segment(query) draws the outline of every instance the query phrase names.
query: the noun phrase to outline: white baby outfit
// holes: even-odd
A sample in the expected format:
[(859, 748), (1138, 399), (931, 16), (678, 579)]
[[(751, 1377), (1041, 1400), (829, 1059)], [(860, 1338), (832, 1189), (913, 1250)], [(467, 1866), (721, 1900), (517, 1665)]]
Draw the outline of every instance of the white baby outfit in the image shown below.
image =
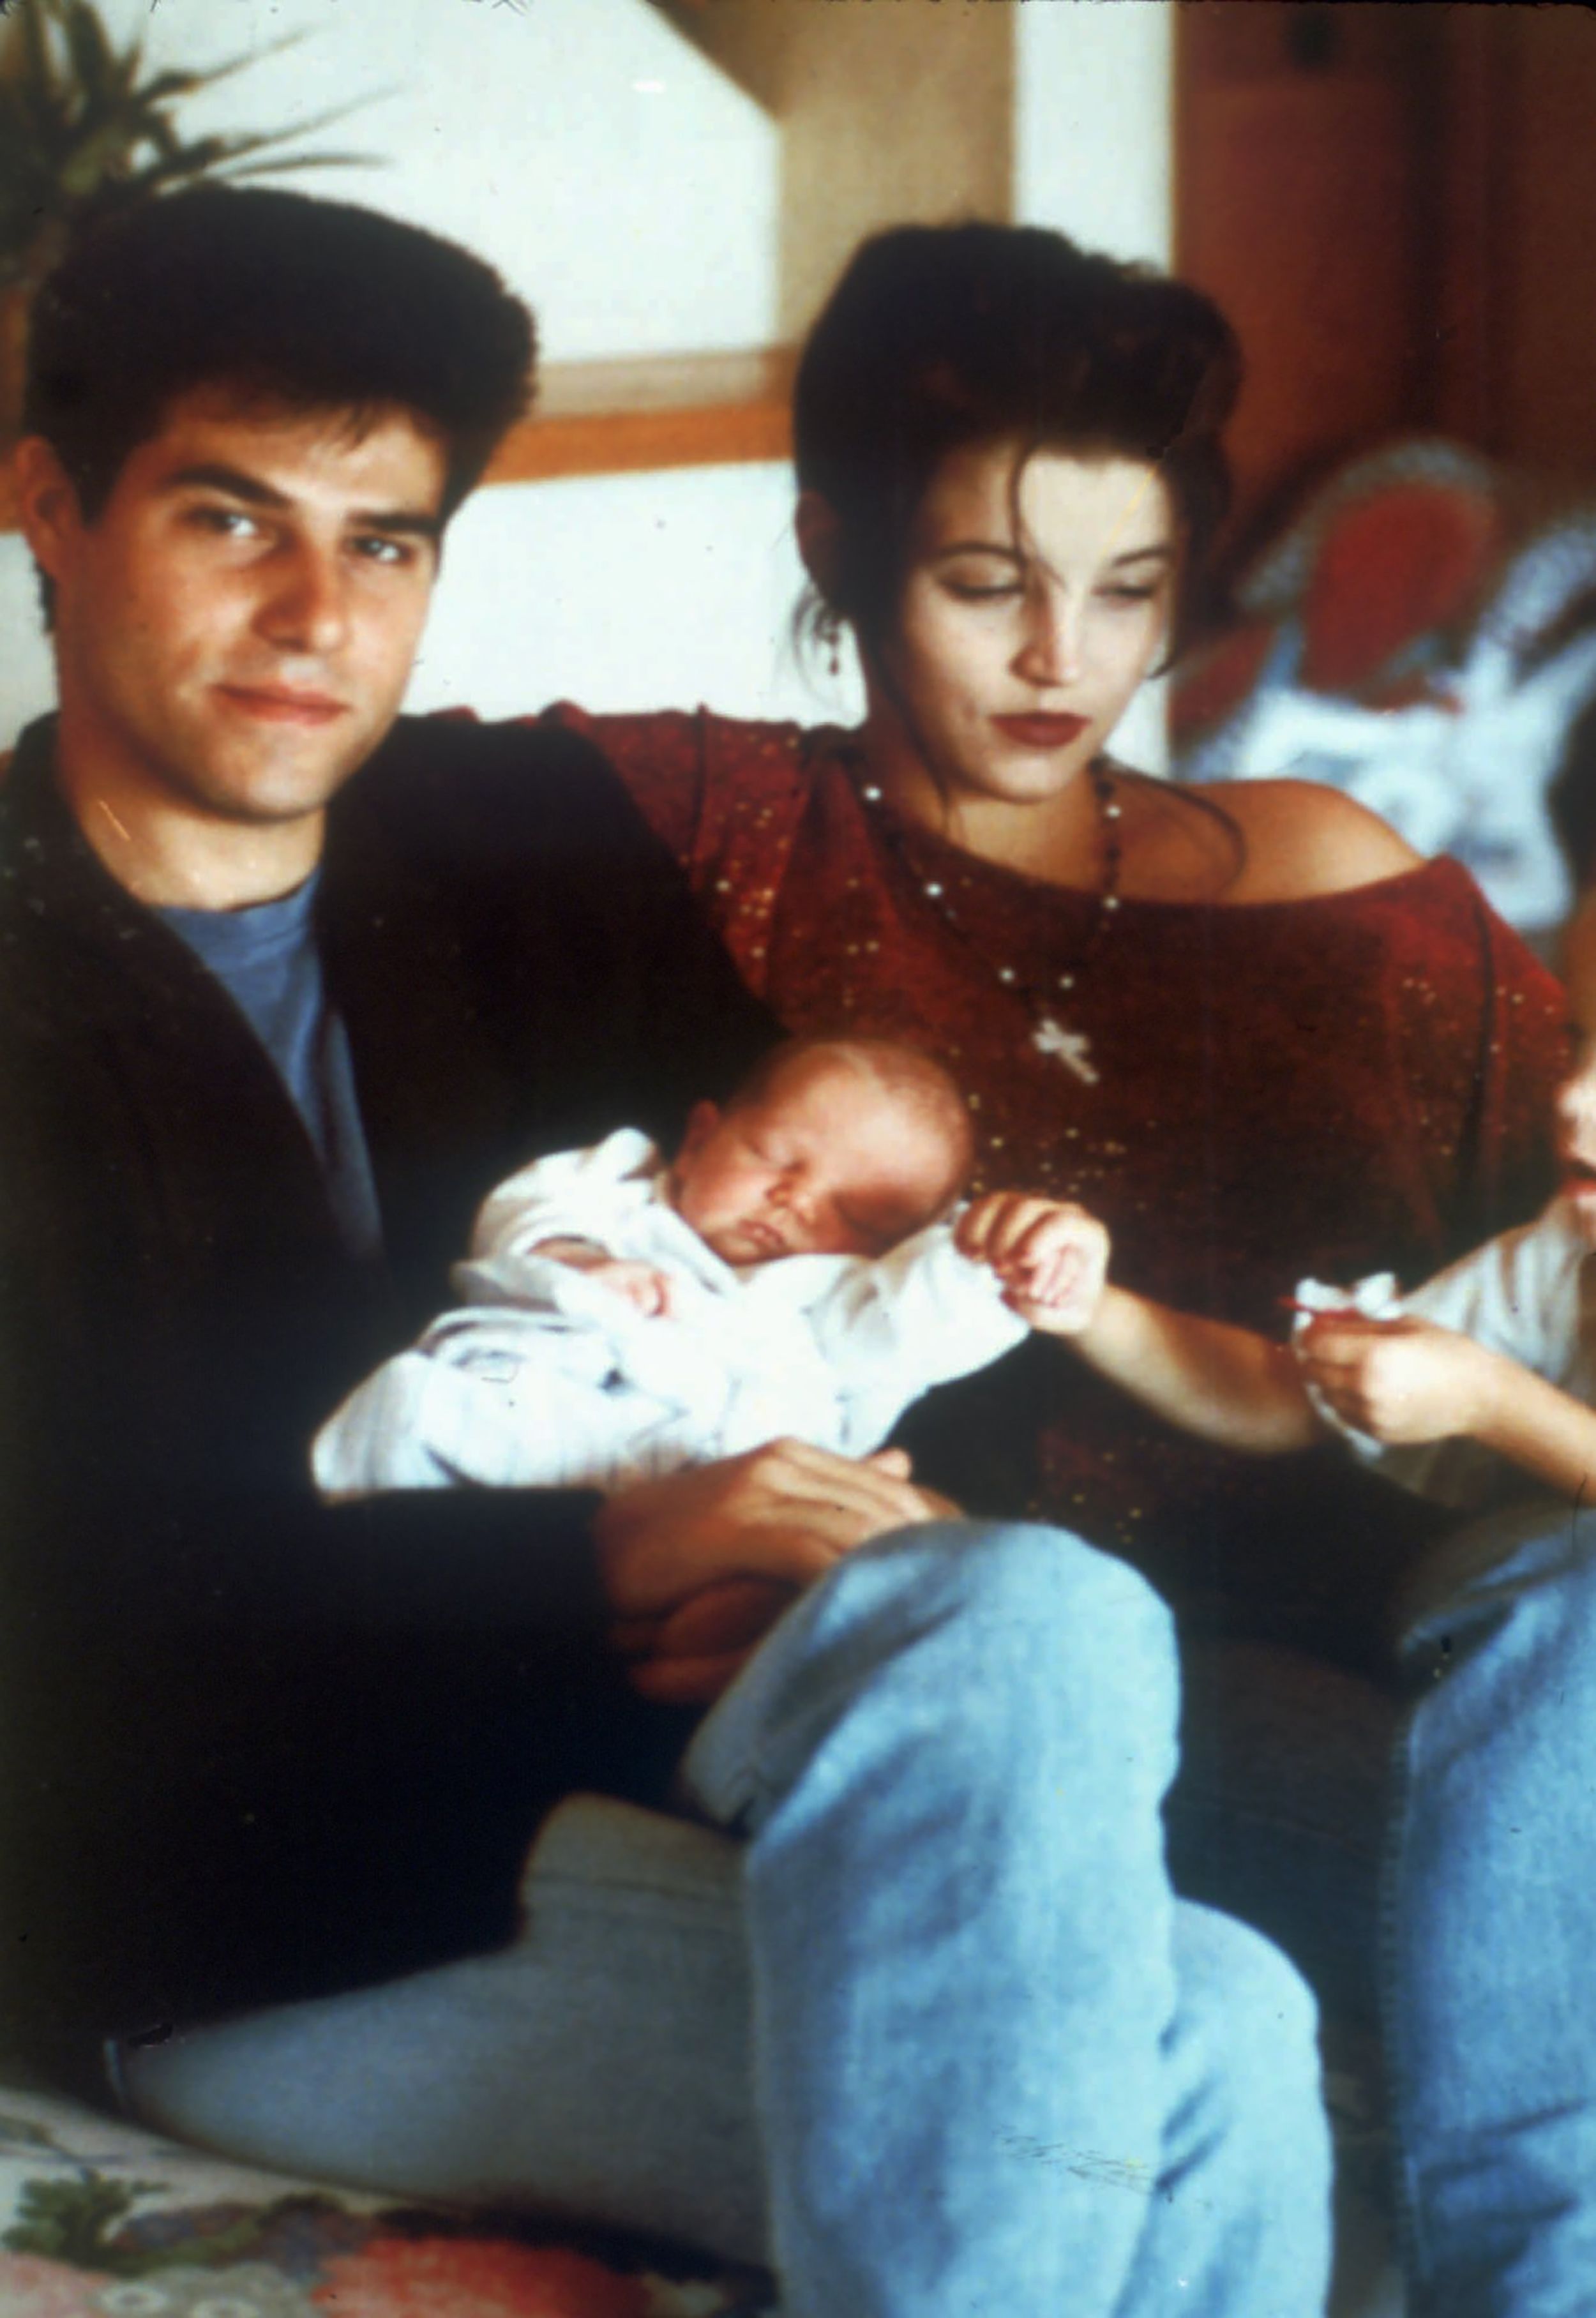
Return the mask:
[[(1370, 1318), (1420, 1317), (1468, 1336), (1533, 1371), (1580, 1401), (1596, 1406), (1596, 1267), (1572, 1202), (1560, 1196), (1535, 1221), (1502, 1235), (1464, 1257), (1407, 1296), (1399, 1295), (1393, 1274), (1376, 1275), (1348, 1292), (1305, 1280), (1297, 1288), (1297, 1301), (1318, 1310), (1353, 1305)], [(1348, 1425), (1314, 1392), (1314, 1407), (1366, 1461), (1416, 1493), (1461, 1509), (1482, 1510), (1523, 1494), (1523, 1475), (1502, 1457), (1465, 1437), (1411, 1445), (1384, 1444)]]
[[(623, 1128), (593, 1148), (540, 1159), (507, 1180), (486, 1200), (453, 1284), (463, 1301), (355, 1389), (317, 1436), (311, 1458), (318, 1485), (329, 1498), (453, 1484), (617, 1487), (792, 1435), (851, 1456), (878, 1447), (907, 1404), (932, 1385), (984, 1365), (1027, 1335), (1026, 1324), (1004, 1304), (993, 1272), (958, 1252), (948, 1223), (933, 1224), (880, 1258), (805, 1253), (744, 1268), (722, 1262), (666, 1201), (661, 1158), (641, 1132)], [(578, 1238), (671, 1275), (673, 1313), (649, 1316), (587, 1273), (531, 1252), (540, 1242)]]

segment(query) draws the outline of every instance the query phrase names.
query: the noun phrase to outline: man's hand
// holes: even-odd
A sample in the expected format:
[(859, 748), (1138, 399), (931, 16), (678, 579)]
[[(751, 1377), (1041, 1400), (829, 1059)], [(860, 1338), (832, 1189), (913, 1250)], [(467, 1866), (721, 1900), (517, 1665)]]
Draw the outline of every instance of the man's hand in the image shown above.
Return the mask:
[(742, 1455), (637, 1485), (611, 1496), (596, 1516), (595, 1532), (605, 1581), (614, 1610), (621, 1618), (661, 1617), (704, 1586), (726, 1577), (773, 1577), (800, 1587), (824, 1573), (840, 1555), (892, 1529), (944, 1514), (946, 1503), (911, 1485), (908, 1457), (898, 1450), (856, 1461), (798, 1441), (782, 1438)]
[(1377, 1322), (1340, 1310), (1312, 1322), (1297, 1340), (1296, 1351), (1303, 1375), (1342, 1421), (1387, 1444), (1416, 1444), (1482, 1433), (1490, 1420), (1497, 1358), (1467, 1336), (1415, 1317)]
[[(595, 1518), (595, 1534), (620, 1646), (640, 1660), (633, 1680), (650, 1696), (687, 1699), (717, 1695), (755, 1640), (794, 1596), (848, 1551), (892, 1529), (955, 1513), (946, 1500), (910, 1483), (909, 1459), (896, 1450), (856, 1461), (800, 1442), (782, 1439), (739, 1457), (638, 1485), (610, 1496)], [(726, 1580), (759, 1581), (721, 1593), (719, 1604), (695, 1605)], [(739, 1620), (735, 1643), (727, 1642), (727, 1622)]]
[(708, 1703), (718, 1697), (779, 1617), (799, 1597), (801, 1589), (776, 1579), (746, 1577), (720, 1579), (688, 1598), (664, 1619), (618, 1622), (612, 1634), (617, 1648), (633, 1661), (632, 1683), (643, 1695), (672, 1703)]
[(582, 1271), (634, 1306), (644, 1316), (671, 1316), (674, 1312), (674, 1281), (667, 1272), (635, 1260), (618, 1259), (596, 1244), (574, 1239), (554, 1239), (537, 1244), (530, 1252)]
[(986, 1195), (971, 1205), (956, 1226), (955, 1243), (966, 1255), (987, 1263), (1001, 1281), (1008, 1304), (1035, 1328), (1061, 1335), (1075, 1335), (1090, 1324), (1102, 1295), (1110, 1244), (1106, 1227), (1080, 1207), (1033, 1195), (1008, 1192)]

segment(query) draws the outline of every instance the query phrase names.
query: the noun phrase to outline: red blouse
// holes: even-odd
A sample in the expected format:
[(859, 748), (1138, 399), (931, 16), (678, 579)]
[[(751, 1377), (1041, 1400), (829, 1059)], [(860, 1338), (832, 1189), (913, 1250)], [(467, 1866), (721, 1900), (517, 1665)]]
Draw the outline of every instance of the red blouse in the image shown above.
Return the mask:
[[(553, 712), (601, 745), (688, 876), (749, 982), (796, 1031), (849, 1029), (901, 1038), (938, 1054), (965, 1087), (978, 1128), (980, 1187), (1028, 1187), (1082, 1200), (1114, 1231), (1114, 1276), (1173, 1303), (1277, 1331), (1279, 1299), (1305, 1272), (1340, 1280), (1389, 1266), (1410, 1282), (1533, 1209), (1547, 1190), (1549, 1096), (1565, 1049), (1560, 986), (1488, 907), (1466, 871), (1445, 858), (1350, 892), (1291, 903), (1223, 905), (1124, 901), (1097, 937), (1098, 900), (978, 859), (867, 799), (846, 734), (677, 714), (591, 718), (566, 706)], [(1050, 1347), (1026, 1503), (1125, 1548), (1201, 1498), (1260, 1493), (1230, 1460), (1169, 1433)], [(1056, 993), (1048, 1013), (1089, 1039), (1093, 1083), (1039, 1047), (1029, 991)], [(990, 1391), (980, 1423), (997, 1424)]]

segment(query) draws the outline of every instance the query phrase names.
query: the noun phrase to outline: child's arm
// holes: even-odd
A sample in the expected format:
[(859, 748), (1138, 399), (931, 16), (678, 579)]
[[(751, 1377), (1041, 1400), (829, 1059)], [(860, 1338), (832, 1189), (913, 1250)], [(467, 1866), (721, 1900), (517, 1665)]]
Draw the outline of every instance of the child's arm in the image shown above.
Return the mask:
[(1237, 1327), (1176, 1312), (1105, 1282), (1109, 1238), (1103, 1225), (1078, 1207), (1027, 1195), (995, 1194), (975, 1202), (958, 1223), (958, 1243), (967, 1254), (990, 1263), (1004, 1283), (1009, 1302), (1034, 1328), (1067, 1338), (1088, 1362), (1170, 1422), (1226, 1446), (1253, 1453), (1278, 1453), (1313, 1444), (1323, 1436), (1290, 1350)]
[(1516, 1361), (1458, 1333), (1415, 1317), (1376, 1325), (1336, 1314), (1314, 1323), (1302, 1342), (1303, 1372), (1341, 1419), (1386, 1444), (1419, 1444), (1456, 1437), (1472, 1438), (1574, 1502), (1585, 1498), (1596, 1465), (1596, 1412)]
[(1170, 1424), (1243, 1454), (1280, 1454), (1316, 1444), (1325, 1434), (1303, 1383), (1292, 1349), (1242, 1328), (1169, 1308), (1129, 1291), (1106, 1286), (1092, 1321), (1073, 1337), (1075, 1349), (1088, 1362)]

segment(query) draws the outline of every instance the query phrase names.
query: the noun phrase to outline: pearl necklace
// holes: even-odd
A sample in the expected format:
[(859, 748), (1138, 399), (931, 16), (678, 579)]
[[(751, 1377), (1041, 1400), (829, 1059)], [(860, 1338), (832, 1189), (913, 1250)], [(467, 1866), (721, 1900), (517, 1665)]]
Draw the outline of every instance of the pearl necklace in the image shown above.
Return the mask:
[(1032, 1046), (1041, 1054), (1058, 1062), (1088, 1085), (1096, 1085), (1101, 1076), (1091, 1057), (1089, 1038), (1060, 1020), (1054, 993), (1070, 993), (1098, 953), (1119, 907), (1122, 844), (1118, 826), (1123, 813), (1107, 762), (1098, 758), (1088, 768), (1102, 829), (1101, 863), (1093, 919), (1079, 953), (1046, 992), (1027, 981), (1012, 965), (994, 964), (963, 923), (941, 878), (924, 876), (912, 858), (905, 832), (879, 785), (861, 779), (857, 789), (892, 849), (921, 894), (960, 943), (991, 972), (997, 981), (1024, 1000), (1033, 1017)]

